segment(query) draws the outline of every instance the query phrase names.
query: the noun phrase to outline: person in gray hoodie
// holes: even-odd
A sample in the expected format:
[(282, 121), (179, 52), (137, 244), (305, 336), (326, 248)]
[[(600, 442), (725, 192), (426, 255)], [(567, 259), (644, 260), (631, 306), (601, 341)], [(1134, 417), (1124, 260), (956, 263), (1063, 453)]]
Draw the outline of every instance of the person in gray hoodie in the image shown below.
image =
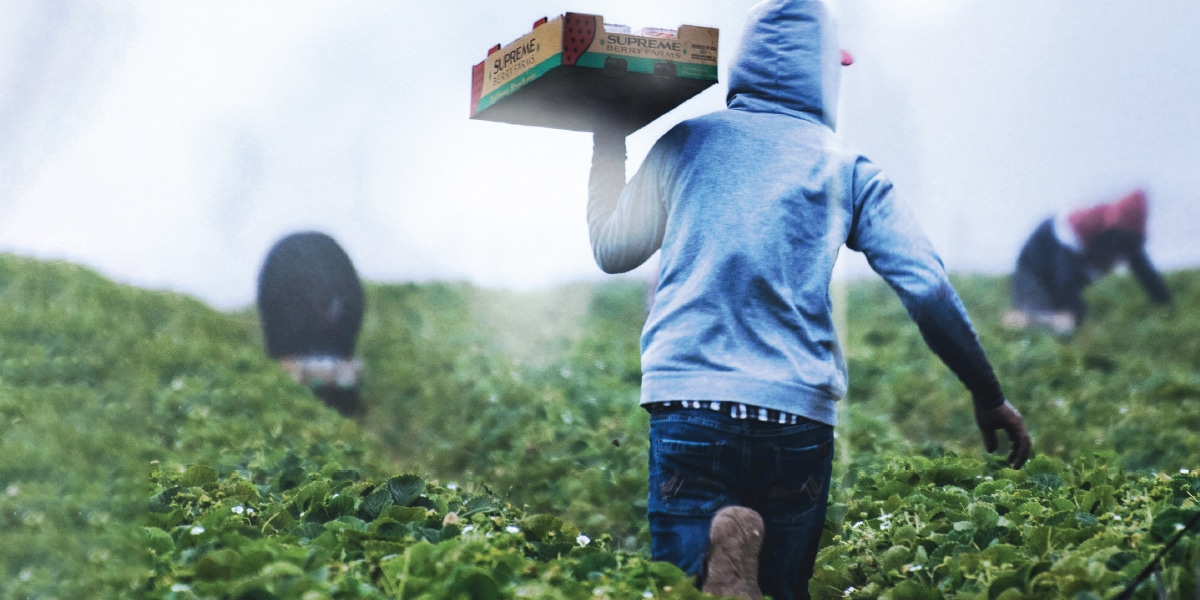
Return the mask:
[[(705, 584), (709, 573), (751, 570), (761, 591), (778, 600), (806, 598), (828, 501), (837, 402), (847, 391), (847, 371), (834, 328), (829, 287), (834, 263), (842, 246), (862, 253), (899, 296), (930, 348), (959, 378), (973, 398), (974, 414), (988, 452), (998, 449), (997, 430), (1008, 433), (1011, 464), (1018, 469), (1029, 457), (1031, 441), (1020, 414), (1006, 398), (939, 257), (882, 169), (840, 141), (834, 133), (840, 70), (845, 58), (825, 6), (818, 0), (765, 0), (751, 9), (741, 45), (730, 69), (727, 108), (680, 123), (660, 137), (628, 183), (625, 176), (625, 135), (619, 116), (595, 126), (587, 219), (596, 262), (608, 274), (630, 271), (661, 250), (658, 282), (641, 338), (642, 368), (641, 405), (650, 411), (649, 516), (653, 559), (670, 561)], [(762, 516), (761, 549), (742, 547), (706, 558), (715, 514), (731, 506), (747, 507)], [(759, 597), (747, 586), (721, 587), (747, 597)], [(756, 525), (746, 520), (743, 534)], [(713, 539), (712, 548), (729, 548)]]

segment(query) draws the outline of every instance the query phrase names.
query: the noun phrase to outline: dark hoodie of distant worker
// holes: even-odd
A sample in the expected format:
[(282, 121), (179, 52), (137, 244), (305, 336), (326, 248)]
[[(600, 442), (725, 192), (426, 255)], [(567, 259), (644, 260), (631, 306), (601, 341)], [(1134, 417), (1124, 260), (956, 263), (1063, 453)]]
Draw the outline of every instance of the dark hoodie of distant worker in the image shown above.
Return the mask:
[(1151, 299), (1158, 304), (1171, 304), (1171, 296), (1162, 277), (1151, 263), (1145, 248), (1148, 204), (1145, 192), (1138, 188), (1113, 202), (1077, 209), (1067, 209), (1041, 223), (1022, 247), (1011, 283), (1013, 309), (1005, 317), (1005, 324), (1014, 327), (1047, 326), (1062, 334), (1072, 332), (1084, 319), (1088, 310), (1083, 295), (1084, 288), (1124, 263)]
[[(847, 371), (833, 323), (830, 280), (840, 247), (858, 251), (895, 290), (930, 347), (958, 377), (973, 396), (975, 415), (988, 451), (998, 448), (996, 430), (1004, 429), (1011, 441), (1010, 461), (1018, 468), (1028, 458), (1030, 441), (1021, 416), (1005, 398), (967, 314), (938, 257), (915, 217), (881, 169), (838, 139), (834, 133), (840, 68), (851, 61), (841, 49), (824, 3), (813, 0), (769, 0), (754, 6), (730, 71), (727, 109), (682, 122), (660, 137), (628, 184), (625, 178), (625, 134), (619, 115), (596, 127), (587, 219), (595, 258), (603, 271), (617, 273), (634, 269), (660, 250), (658, 282), (643, 333), (641, 403), (651, 414), (648, 514), (654, 559), (672, 561), (708, 587), (717, 576), (722, 584), (705, 590), (745, 597), (806, 598), (828, 501), (837, 402), (847, 391)], [(709, 528), (719, 508), (741, 505), (761, 514), (765, 528), (761, 550), (727, 543)], [(757, 581), (726, 585), (728, 572), (757, 573)]]
[(361, 364), (353, 357), (364, 314), (364, 294), (361, 282), (350, 258), (333, 238), (321, 232), (307, 231), (290, 234), (278, 241), (270, 250), (259, 275), (257, 305), (262, 325), (267, 354), (278, 361), (294, 379), (310, 388), (316, 396), (345, 416), (356, 416), (364, 411), (358, 389)]

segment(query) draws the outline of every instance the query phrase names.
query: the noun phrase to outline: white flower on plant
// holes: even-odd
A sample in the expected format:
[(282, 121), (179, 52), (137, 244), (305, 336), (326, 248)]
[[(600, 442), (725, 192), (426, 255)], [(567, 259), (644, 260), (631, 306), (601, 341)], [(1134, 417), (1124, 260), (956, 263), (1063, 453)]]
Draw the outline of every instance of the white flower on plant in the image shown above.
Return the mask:
[(245, 507), (241, 505), (237, 505), (231, 508), (231, 510), (234, 513), (240, 515), (244, 514), (246, 511)]
[(653, 598), (653, 594), (651, 591), (647, 590), (642, 593), (643, 598), (647, 598), (648, 599)]
[(1175, 530), (1178, 531), (1182, 531), (1185, 527), (1182, 523), (1176, 523), (1175, 526)]
[(508, 533), (513, 534), (519, 533), (520, 532), (520, 528), (516, 526), (512, 525), (508, 525), (505, 529)]
[(170, 588), (172, 592), (178, 593), (192, 591), (189, 585), (182, 583), (174, 583)]
[(590, 543), (591, 539), (587, 535), (581, 534), (576, 538), (576, 542), (581, 546), (586, 546)]
[(7, 496), (11, 497), (15, 497), (20, 492), (19, 487), (15, 484), (11, 484), (6, 488), (6, 492)]
[(468, 533), (474, 530), (476, 526), (472, 525), (467, 525), (462, 529), (462, 533)]
[(19, 575), (19, 579), (24, 582), (30, 581), (32, 578), (32, 572), (27, 569), (21, 571)]
[(852, 593), (858, 590), (853, 586), (851, 586), (844, 590), (843, 594), (847, 596)]
[(201, 525), (194, 525), (190, 530), (191, 535), (199, 535), (205, 532), (205, 528)]

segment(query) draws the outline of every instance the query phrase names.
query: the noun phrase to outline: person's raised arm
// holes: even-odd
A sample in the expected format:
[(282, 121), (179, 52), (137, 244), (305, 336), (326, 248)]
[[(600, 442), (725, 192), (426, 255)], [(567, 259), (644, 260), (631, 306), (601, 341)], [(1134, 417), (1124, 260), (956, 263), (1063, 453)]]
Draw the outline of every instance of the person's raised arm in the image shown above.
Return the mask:
[[(642, 264), (661, 246), (666, 218), (666, 212), (659, 190), (657, 169), (643, 167), (627, 185), (625, 179), (626, 144), (624, 130), (617, 128), (598, 128), (593, 135), (593, 154), (589, 182), (589, 194), (587, 214), (591, 244), (596, 262), (606, 273), (622, 273), (633, 269)], [(648, 164), (652, 163), (653, 152), (647, 159)]]

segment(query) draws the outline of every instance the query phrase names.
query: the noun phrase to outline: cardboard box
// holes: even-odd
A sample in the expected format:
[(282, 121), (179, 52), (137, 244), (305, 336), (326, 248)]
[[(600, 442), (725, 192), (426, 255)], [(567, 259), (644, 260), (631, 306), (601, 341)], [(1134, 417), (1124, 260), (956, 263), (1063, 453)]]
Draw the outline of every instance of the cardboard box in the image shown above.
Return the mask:
[(684, 25), (677, 30), (651, 29), (633, 35), (627, 27), (605, 25), (603, 16), (569, 12), (551, 20), (539, 20), (530, 33), (503, 47), (493, 46), (486, 59), (472, 68), (471, 119), (476, 119), (589, 132), (600, 119), (620, 118), (633, 129), (642, 127), (717, 82), (718, 29)]

